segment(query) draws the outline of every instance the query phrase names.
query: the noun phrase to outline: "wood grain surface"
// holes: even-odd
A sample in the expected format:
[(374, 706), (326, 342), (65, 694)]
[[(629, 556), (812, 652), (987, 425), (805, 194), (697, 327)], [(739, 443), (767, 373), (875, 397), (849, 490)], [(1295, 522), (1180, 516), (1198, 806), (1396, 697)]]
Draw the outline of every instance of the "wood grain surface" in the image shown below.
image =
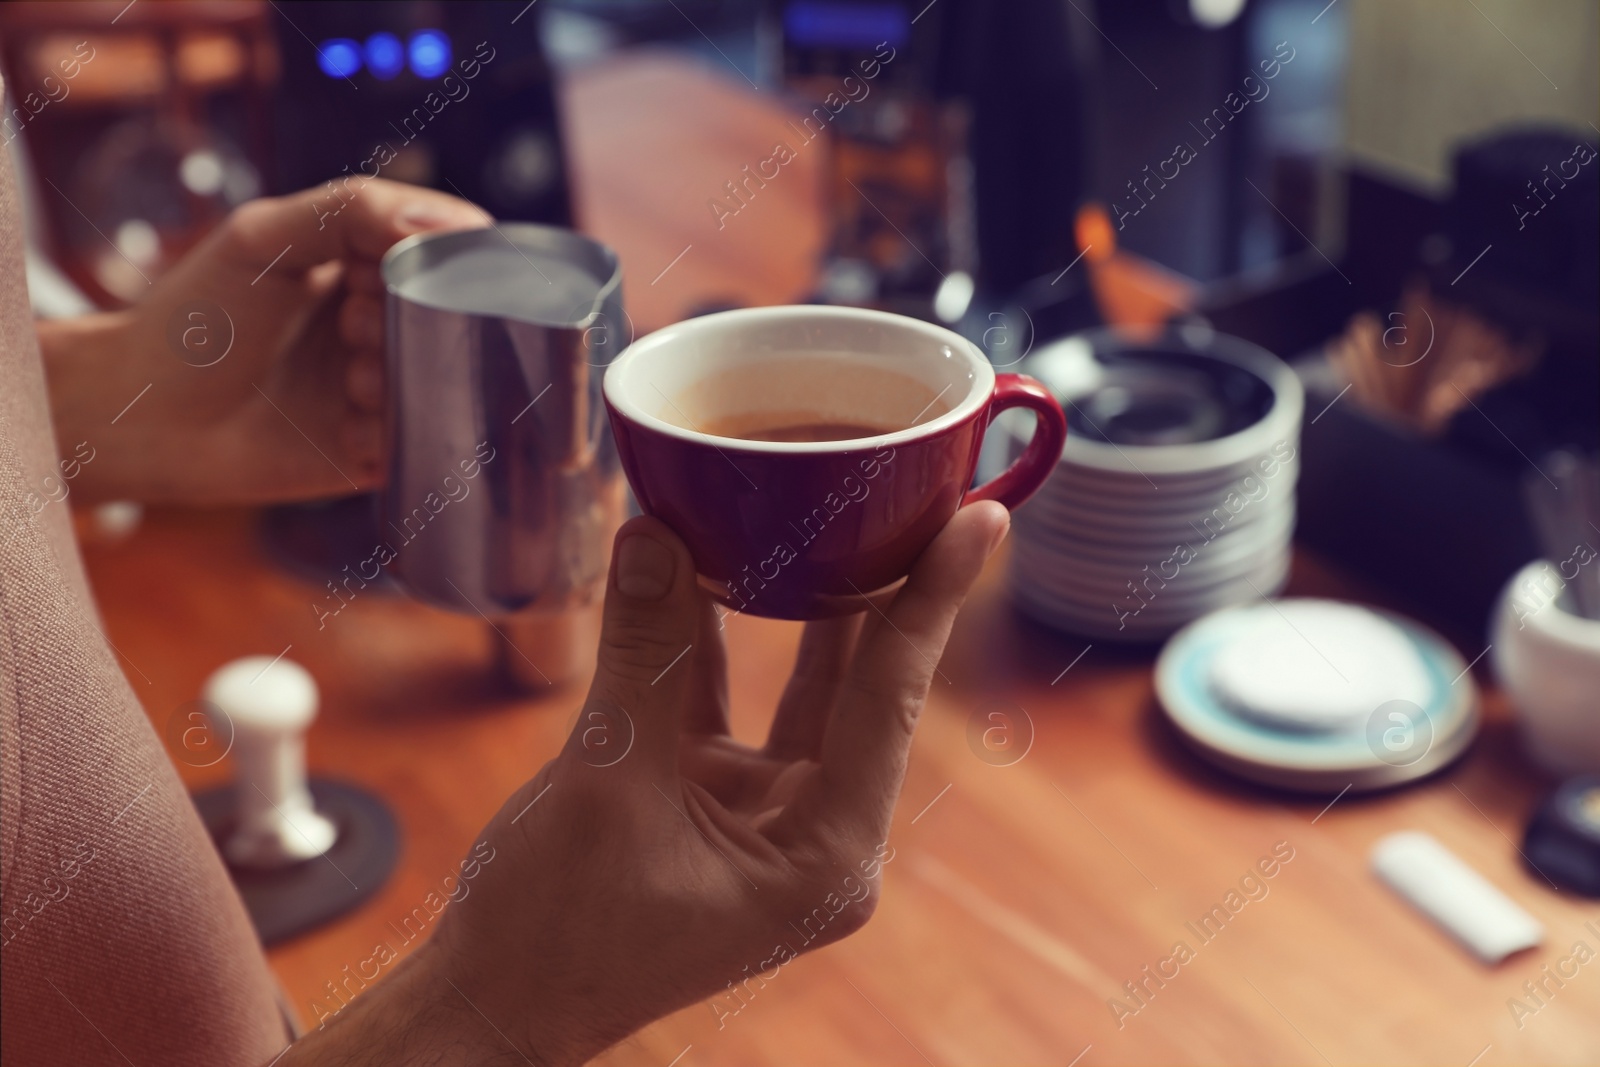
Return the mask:
[[(746, 1004), (699, 1005), (657, 1024), (606, 1056), (607, 1064), (664, 1065), (692, 1044), (681, 1064), (1033, 1064), (1098, 1063), (1467, 1063), (1488, 1047), (1479, 1063), (1594, 1063), (1600, 1056), (1600, 982), (1586, 965), (1518, 1025), (1506, 1003), (1560, 959), (1600, 938), (1582, 928), (1600, 909), (1557, 892), (1521, 865), (1515, 842), (1543, 784), (1518, 755), (1503, 700), (1489, 691), (1485, 732), (1461, 764), (1424, 784), (1373, 797), (1294, 797), (1237, 783), (1192, 758), (1164, 725), (1152, 700), (1151, 650), (1118, 649), (1047, 631), (1018, 617), (1006, 602), (998, 558), (964, 612), (925, 714), (893, 833), (883, 907), (861, 935), (790, 965)], [(271, 952), (272, 963), (303, 1018), (336, 1006), (325, 989), (385, 941), (402, 949), (396, 929), (449, 872), (505, 797), (556, 752), (573, 719), (582, 684), (529, 699), (498, 679), (494, 636), (477, 620), (445, 615), (391, 595), (363, 596), (317, 630), (314, 585), (286, 576), (259, 553), (250, 514), (156, 512), (130, 542), (87, 550), (110, 635), (159, 729), (194, 698), (207, 672), (235, 655), (284, 653), (308, 667), (323, 689), (323, 711), (308, 740), (313, 772), (361, 783), (392, 804), (405, 835), (400, 870), (391, 883), (359, 911)], [(1376, 838), (1400, 827), (1430, 831), (1546, 923), (1547, 944), (1492, 968), (1480, 966), (1375, 881), (1365, 859)], [(736, 734), (760, 738), (794, 655), (798, 626), (737, 616), (728, 621)], [(998, 708), (1033, 739), (1024, 756), (1006, 767), (980, 759), (971, 724)], [(1273, 850), (1293, 857), (1245, 889), (1255, 895), (1209, 943), (1191, 929)], [(1372, 597), (1301, 553), (1290, 593)], [(1145, 976), (1182, 940), (1194, 956), (1159, 987)], [(226, 781), (227, 764), (182, 770), (193, 788)], [(1147, 984), (1143, 1006), (1126, 994), (1128, 981)]]

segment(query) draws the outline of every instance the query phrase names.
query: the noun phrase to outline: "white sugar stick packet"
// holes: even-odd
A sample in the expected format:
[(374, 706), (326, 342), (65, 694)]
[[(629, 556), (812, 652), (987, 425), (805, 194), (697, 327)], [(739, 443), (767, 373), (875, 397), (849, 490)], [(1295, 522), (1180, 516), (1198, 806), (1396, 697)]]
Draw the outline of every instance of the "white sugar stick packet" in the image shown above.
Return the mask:
[(1518, 951), (1535, 946), (1542, 940), (1544, 929), (1538, 921), (1430, 835), (1416, 830), (1391, 833), (1375, 843), (1371, 856), (1372, 867), (1380, 879), (1463, 944), (1483, 962), (1493, 964)]

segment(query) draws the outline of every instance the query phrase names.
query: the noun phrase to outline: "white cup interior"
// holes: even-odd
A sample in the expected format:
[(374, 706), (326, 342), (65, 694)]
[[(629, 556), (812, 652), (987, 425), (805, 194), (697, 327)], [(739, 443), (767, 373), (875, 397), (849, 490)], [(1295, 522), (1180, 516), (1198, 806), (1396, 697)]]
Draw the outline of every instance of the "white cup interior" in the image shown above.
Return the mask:
[(940, 327), (884, 312), (819, 305), (734, 310), (680, 322), (634, 342), (607, 370), (605, 396), (625, 416), (666, 434), (722, 444), (729, 438), (738, 439), (738, 448), (765, 451), (823, 451), (839, 449), (842, 441), (792, 442), (743, 439), (739, 427), (793, 421), (855, 424), (872, 429), (857, 439), (890, 445), (923, 436), (960, 421), (982, 407), (992, 392), (994, 373), (988, 361), (964, 338)]

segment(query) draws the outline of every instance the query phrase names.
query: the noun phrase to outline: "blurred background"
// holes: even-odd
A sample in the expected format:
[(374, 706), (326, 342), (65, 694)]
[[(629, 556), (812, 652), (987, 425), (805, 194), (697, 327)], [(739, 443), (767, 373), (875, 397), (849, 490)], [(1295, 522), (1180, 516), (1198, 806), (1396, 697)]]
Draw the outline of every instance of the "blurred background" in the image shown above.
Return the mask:
[[(1155, 0), (1099, 5), (1044, 0), (914, 3), (544, 0), (521, 11), (484, 3), (142, 3), (106, 18), (110, 5), (14, 3), (0, 9), (4, 64), (14, 99), (36, 94), (6, 117), (7, 141), (31, 180), (30, 282), (41, 315), (128, 302), (240, 201), (367, 173), (458, 192), (504, 218), (578, 226), (622, 252), (633, 325), (646, 330), (706, 309), (804, 299), (881, 307), (954, 323), (1008, 367), (1049, 340), (1100, 322), (1151, 324), (1190, 314), (1302, 364), (1314, 408), (1353, 381), (1354, 395), (1311, 430), (1330, 439), (1308, 453), (1300, 530), (1312, 544), (1441, 605), (1484, 619), (1498, 585), (1530, 554), (1534, 532), (1515, 516), (1525, 456), (1596, 445), (1594, 182), (1565, 193), (1531, 232), (1512, 204), (1543, 205), (1533, 184), (1595, 132), (1597, 11), (1581, 0), (1526, 6), (1359, 0)], [(1433, 358), (1396, 389), (1370, 380), (1422, 308), (1484, 328), (1480, 352)], [(476, 52), (482, 72), (447, 92), (442, 79)], [(1415, 534), (1397, 545), (1389, 530), (1397, 507)], [(665, 273), (680, 249), (705, 269)], [(1508, 517), (1504, 523), (1469, 523), (1482, 507)]]

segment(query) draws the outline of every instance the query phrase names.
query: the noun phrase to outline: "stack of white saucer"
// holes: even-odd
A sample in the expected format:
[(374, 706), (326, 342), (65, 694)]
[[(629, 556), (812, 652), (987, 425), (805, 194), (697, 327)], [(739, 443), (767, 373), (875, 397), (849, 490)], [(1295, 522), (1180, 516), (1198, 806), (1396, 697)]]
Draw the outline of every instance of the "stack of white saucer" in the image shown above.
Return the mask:
[[(1106, 330), (1077, 335), (1039, 350), (1019, 368), (1053, 388), (1072, 425), (1060, 463), (1045, 486), (1014, 515), (1010, 580), (1015, 601), (1026, 614), (1056, 628), (1108, 640), (1153, 641), (1218, 608), (1276, 594), (1288, 579), (1303, 393), (1294, 372), (1264, 349), (1192, 325), (1139, 343)], [(1008, 416), (999, 421), (1012, 435), (1011, 454), (1018, 453), (1031, 432), (1027, 419)]]

